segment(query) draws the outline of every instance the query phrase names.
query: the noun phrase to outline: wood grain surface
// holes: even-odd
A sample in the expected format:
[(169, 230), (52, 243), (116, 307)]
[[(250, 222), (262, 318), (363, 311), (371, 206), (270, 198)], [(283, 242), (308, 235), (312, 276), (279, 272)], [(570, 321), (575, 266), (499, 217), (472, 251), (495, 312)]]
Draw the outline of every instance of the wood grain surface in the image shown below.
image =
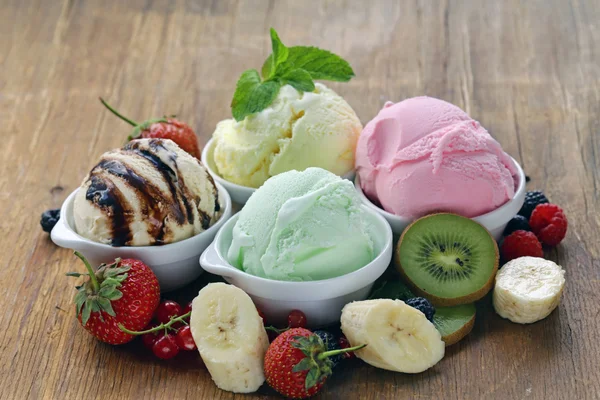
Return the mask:
[[(373, 117), (385, 101), (426, 94), (457, 104), (486, 126), (532, 178), (528, 188), (544, 190), (552, 201), (565, 208), (570, 224), (567, 240), (546, 255), (566, 268), (567, 287), (558, 310), (541, 322), (522, 327), (502, 319), (492, 311), (489, 298), (479, 304), (475, 329), (468, 338), (448, 349), (445, 359), (426, 373), (411, 375), (382, 371), (355, 360), (345, 365), (326, 385), (319, 399), (600, 399), (600, 240), (600, 132), (600, 2), (592, 0), (480, 1), (195, 1), (141, 0), (55, 1), (3, 0), (0, 9), (0, 271), (0, 327), (0, 399), (128, 398), (133, 399), (270, 399), (275, 393), (264, 386), (255, 396), (236, 395), (218, 390), (194, 353), (170, 362), (160, 362), (135, 343), (117, 348), (101, 344), (83, 331), (75, 319), (72, 304), (75, 280), (63, 274), (81, 267), (69, 250), (56, 247), (39, 227), (39, 214), (46, 209), (59, 207), (104, 151), (121, 146), (130, 128), (103, 110), (97, 99), (100, 94), (129, 115), (139, 119), (170, 113), (192, 124), (204, 145), (219, 120), (230, 117), (229, 105), (238, 75), (247, 68), (259, 68), (270, 51), (268, 27), (275, 27), (286, 45), (314, 44), (342, 55), (352, 64), (357, 76), (348, 84), (330, 84), (354, 107), (364, 124)], [(204, 283), (202, 279), (175, 296), (179, 299), (191, 298)]]

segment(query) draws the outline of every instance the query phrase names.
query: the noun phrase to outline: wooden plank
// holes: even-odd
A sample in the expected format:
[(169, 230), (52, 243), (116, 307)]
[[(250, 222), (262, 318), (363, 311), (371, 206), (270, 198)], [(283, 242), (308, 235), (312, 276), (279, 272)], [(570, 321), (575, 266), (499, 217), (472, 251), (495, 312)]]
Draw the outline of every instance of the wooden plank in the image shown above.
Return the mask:
[[(536, 399), (599, 398), (600, 348), (594, 338), (600, 329), (600, 218), (598, 211), (600, 188), (600, 4), (592, 0), (481, 1), (372, 1), (372, 5), (352, 0), (304, 1), (68, 1), (56, 2), (12, 0), (0, 7), (0, 134), (3, 139), (0, 179), (0, 246), (4, 251), (0, 256), (0, 321), (6, 332), (0, 336), (0, 398), (203, 398), (207, 399), (270, 398), (275, 393), (264, 386), (255, 397), (236, 395), (218, 390), (194, 353), (170, 362), (158, 361), (137, 343), (117, 348), (98, 343), (81, 329), (75, 319), (71, 302), (74, 282), (63, 273), (81, 268), (68, 250), (56, 248), (39, 228), (38, 216), (45, 209), (58, 207), (103, 152), (121, 145), (130, 128), (103, 110), (96, 97), (103, 96), (134, 119), (174, 113), (194, 126), (202, 144), (209, 139), (218, 120), (230, 117), (229, 105), (238, 75), (247, 68), (258, 68), (269, 52), (268, 27), (275, 27), (286, 44), (314, 44), (341, 54), (351, 62), (358, 76), (349, 83), (330, 85), (348, 100), (364, 123), (374, 116), (385, 101), (426, 94), (456, 103), (481, 122), (524, 167), (531, 179), (530, 188), (540, 189), (567, 211), (571, 231), (562, 245), (546, 254), (567, 269), (567, 289), (559, 309), (544, 321), (528, 326), (515, 326), (494, 314), (488, 298), (479, 304), (475, 329), (469, 337), (449, 350), (444, 360), (433, 369), (418, 375), (397, 374), (373, 368), (357, 360), (344, 365), (325, 387), (320, 398), (384, 399), (407, 398), (431, 399), (528, 398)], [(202, 279), (175, 296), (180, 300), (189, 299), (204, 283)]]

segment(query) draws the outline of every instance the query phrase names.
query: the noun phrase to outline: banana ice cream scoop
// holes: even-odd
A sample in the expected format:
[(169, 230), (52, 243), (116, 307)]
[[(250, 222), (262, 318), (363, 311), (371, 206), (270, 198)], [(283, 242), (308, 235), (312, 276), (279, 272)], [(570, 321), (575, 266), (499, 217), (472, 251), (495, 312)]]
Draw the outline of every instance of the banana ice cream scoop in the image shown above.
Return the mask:
[(238, 122), (233, 119), (229, 119), (219, 122), (212, 137), (215, 142), (214, 161), (219, 175), (230, 182), (245, 186), (256, 188), (262, 185), (269, 177), (291, 170), (304, 170), (309, 167), (319, 167), (339, 175), (343, 175), (353, 170), (356, 144), (362, 128), (360, 121), (348, 103), (332, 90), (317, 82), (314, 92), (300, 92), (288, 85), (282, 87), (273, 103), (269, 107)]
[(81, 236), (94, 241), (115, 246), (140, 246), (168, 244), (189, 238), (209, 228), (220, 216), (220, 207), (217, 190), (212, 178), (198, 160), (181, 149), (173, 141), (166, 139), (141, 139), (131, 141), (123, 148), (104, 153), (85, 179), (75, 197), (73, 212), (75, 229)]

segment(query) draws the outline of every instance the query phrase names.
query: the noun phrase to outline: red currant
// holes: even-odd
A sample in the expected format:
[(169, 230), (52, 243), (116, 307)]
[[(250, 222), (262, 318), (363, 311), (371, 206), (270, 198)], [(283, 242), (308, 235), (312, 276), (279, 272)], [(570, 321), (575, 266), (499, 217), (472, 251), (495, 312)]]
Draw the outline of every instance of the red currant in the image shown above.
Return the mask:
[[(182, 315), (186, 314), (192, 310), (192, 301), (188, 302), (184, 309), (183, 308)], [(189, 320), (189, 316), (187, 319)]]
[(165, 324), (169, 322), (172, 317), (176, 317), (180, 315), (182, 311), (181, 307), (177, 302), (170, 300), (165, 300), (160, 303), (155, 312), (155, 318), (159, 323), (163, 323)]
[(174, 335), (171, 334), (167, 334), (158, 338), (154, 344), (152, 348), (153, 353), (159, 358), (164, 359), (169, 359), (175, 357), (179, 352), (179, 348), (176, 342)]
[(306, 316), (302, 311), (298, 310), (291, 310), (288, 316), (288, 326), (291, 328), (305, 328), (307, 324), (307, 321)]
[(192, 351), (197, 349), (196, 345), (192, 336), (190, 327), (186, 325), (179, 329), (175, 337), (178, 347), (182, 350)]
[[(338, 341), (338, 343), (341, 349), (352, 347), (349, 342), (345, 336), (341, 336)], [(347, 359), (354, 358), (357, 356), (352, 352), (347, 352), (349, 353), (343, 353), (343, 357)]]
[[(162, 331), (157, 331), (149, 333), (143, 334), (141, 338), (143, 343), (147, 348), (152, 349), (154, 344), (160, 336), (164, 334), (164, 330)], [(159, 325), (156, 323), (151, 323), (143, 330), (149, 330)]]

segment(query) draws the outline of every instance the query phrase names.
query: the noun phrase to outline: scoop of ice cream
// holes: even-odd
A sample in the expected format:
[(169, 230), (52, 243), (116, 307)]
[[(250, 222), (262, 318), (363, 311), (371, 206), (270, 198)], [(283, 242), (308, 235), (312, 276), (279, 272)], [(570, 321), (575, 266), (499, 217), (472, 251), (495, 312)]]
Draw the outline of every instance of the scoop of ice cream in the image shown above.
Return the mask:
[(302, 172), (290, 171), (276, 176), (268, 180), (250, 198), (240, 213), (239, 219), (233, 229), (233, 238), (227, 257), (231, 264), (242, 270), (254, 275), (276, 280), (307, 281), (337, 277), (357, 270), (374, 259), (373, 237), (359, 198), (351, 182), (319, 168), (309, 168)]
[(168, 244), (191, 237), (207, 229), (219, 218), (220, 207), (217, 190), (211, 177), (199, 161), (178, 147), (173, 141), (165, 139), (140, 139), (129, 142), (124, 148), (106, 152), (84, 180), (75, 197), (73, 213), (76, 231), (82, 236), (94, 241), (115, 246), (139, 246)]
[(467, 217), (474, 217), (496, 209), (514, 196), (516, 169), (513, 161), (483, 127), (459, 108), (442, 100), (428, 97), (415, 97), (395, 104), (388, 102), (375, 118), (366, 125), (359, 139), (356, 154), (356, 166), (362, 189), (369, 198), (378, 203), (387, 211), (397, 215), (415, 218), (436, 211), (454, 212)]
[(230, 119), (219, 122), (213, 136), (215, 142), (214, 159), (218, 174), (228, 181), (250, 187), (259, 187), (270, 177), (289, 170), (303, 170), (309, 167), (320, 167), (339, 175), (344, 175), (353, 169), (356, 144), (362, 126), (355, 113), (345, 100), (330, 89), (317, 82), (315, 92), (300, 92), (288, 85), (281, 88), (279, 94), (271, 105), (263, 111), (249, 116), (240, 122)]

